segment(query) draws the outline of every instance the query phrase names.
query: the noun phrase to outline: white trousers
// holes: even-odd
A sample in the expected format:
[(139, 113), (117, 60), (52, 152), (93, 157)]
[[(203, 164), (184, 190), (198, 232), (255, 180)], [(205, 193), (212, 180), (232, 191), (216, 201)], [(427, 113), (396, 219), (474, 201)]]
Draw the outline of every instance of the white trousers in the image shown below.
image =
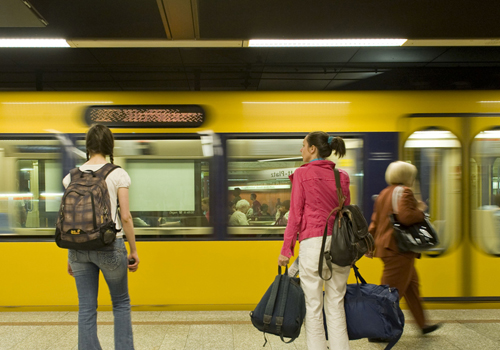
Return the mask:
[[(306, 307), (305, 327), (306, 333), (306, 338), (308, 350), (327, 350), (327, 344), (323, 321), (323, 302), (326, 316), (330, 350), (350, 350), (345, 316), (344, 301), (347, 280), (350, 272), (350, 267), (341, 267), (333, 264), (333, 275), (330, 280), (324, 281), (320, 278), (318, 269), (319, 259), (319, 254), (321, 249), (322, 237), (315, 237), (304, 240), (300, 243), (299, 257), (299, 265), (300, 283), (305, 295)], [(329, 277), (330, 273), (325, 262), (323, 268), (323, 277)], [(330, 245), (330, 237), (327, 238), (326, 247)], [(325, 290), (325, 295), (323, 298), (323, 286)]]

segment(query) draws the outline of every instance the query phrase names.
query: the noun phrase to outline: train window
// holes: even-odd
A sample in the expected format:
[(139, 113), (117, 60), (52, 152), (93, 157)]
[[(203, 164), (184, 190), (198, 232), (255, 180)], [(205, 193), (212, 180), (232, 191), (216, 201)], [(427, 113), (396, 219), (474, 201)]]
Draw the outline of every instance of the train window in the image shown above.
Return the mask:
[(472, 144), (471, 155), (471, 199), (472, 221), (472, 236), (475, 243), (486, 253), (498, 256), (500, 255), (500, 144), (500, 130), (490, 130), (481, 132), (476, 136)]
[[(134, 140), (119, 139), (120, 135), (115, 135), (114, 163), (125, 169), (131, 178), (132, 184), (129, 190), (130, 209), (132, 214), (136, 235), (140, 236), (157, 237), (172, 236), (179, 237), (187, 237), (206, 236), (212, 234), (209, 212), (209, 202), (210, 156), (203, 153), (201, 139), (165, 140), (158, 139)], [(83, 146), (83, 141), (77, 142)]]
[(11, 235), (53, 235), (62, 192), (62, 167), (60, 159), (60, 153), (61, 149), (58, 141), (54, 140), (0, 140), (0, 195), (0, 233)]
[[(303, 164), (300, 152), (303, 138), (291, 138), (287, 139), (266, 139), (228, 140), (227, 145), (229, 162), (228, 167), (228, 233), (232, 235), (260, 237), (282, 237), (287, 222), (291, 190), (291, 183), (288, 177), (297, 168)], [(351, 180), (351, 201), (361, 206), (362, 170), (362, 139), (345, 139), (347, 151), (346, 155), (343, 159), (329, 158), (349, 173)], [(248, 210), (244, 207), (236, 208), (236, 203), (241, 200), (246, 200), (248, 204)]]
[(430, 213), (430, 218), (438, 233), (440, 241), (440, 245), (430, 251), (429, 255), (439, 255), (457, 243), (461, 233), (460, 221), (461, 199), (461, 144), (453, 133), (443, 130), (428, 130), (426, 131), (418, 131), (412, 134), (405, 143), (404, 156), (406, 161), (410, 162), (416, 166), (418, 170), (417, 178), (413, 189), (416, 196), (427, 204), (426, 212)]

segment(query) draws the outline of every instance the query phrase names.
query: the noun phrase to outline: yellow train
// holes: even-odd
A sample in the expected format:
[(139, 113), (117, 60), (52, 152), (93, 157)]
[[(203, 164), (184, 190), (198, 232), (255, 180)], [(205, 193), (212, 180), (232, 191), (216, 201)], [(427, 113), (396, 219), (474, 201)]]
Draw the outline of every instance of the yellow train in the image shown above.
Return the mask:
[[(130, 193), (141, 263), (139, 271), (129, 276), (132, 303), (138, 309), (250, 309), (257, 303), (275, 275), (284, 227), (274, 225), (279, 205), (289, 198), (290, 184), (287, 176), (301, 164), (300, 151), (302, 139), (309, 131), (322, 130), (345, 137), (348, 153), (337, 164), (350, 173), (352, 201), (360, 205), (368, 219), (373, 207), (373, 196), (385, 187), (384, 173), (389, 162), (399, 159), (410, 161), (420, 169), (417, 192), (427, 204), (442, 244), (416, 262), (427, 307), (495, 307), (500, 304), (499, 283), (493, 278), (500, 267), (500, 117), (500, 91), (457, 91), (391, 92), (54, 92), (0, 93), (0, 248), (3, 266), (0, 308), (57, 310), (77, 308), (77, 294), (73, 280), (66, 272), (67, 253), (53, 243), (54, 224), (62, 192), (61, 179), (69, 168), (84, 162), (84, 135), (90, 122), (100, 121), (109, 124), (116, 136), (115, 162), (125, 168), (133, 178)], [(230, 226), (231, 203), (237, 196), (236, 187), (241, 190), (240, 198), (249, 200), (252, 192), (261, 205), (268, 205), (265, 215), (249, 214), (249, 226)], [(363, 258), (357, 264), (368, 281), (379, 283), (382, 269), (380, 260)], [(108, 294), (104, 289), (100, 294), (100, 305), (111, 305)], [(202, 206), (202, 198), (208, 198), (209, 207)]]

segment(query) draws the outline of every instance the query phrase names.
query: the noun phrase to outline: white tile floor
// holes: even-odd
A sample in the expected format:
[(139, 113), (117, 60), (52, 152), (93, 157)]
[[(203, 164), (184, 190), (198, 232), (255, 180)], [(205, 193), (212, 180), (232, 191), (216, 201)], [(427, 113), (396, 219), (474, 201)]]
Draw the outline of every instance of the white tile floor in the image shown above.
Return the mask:
[[(204, 311), (198, 312), (168, 311), (148, 312), (134, 311), (132, 314), (135, 346), (137, 350), (179, 350), (183, 349), (196, 350), (214, 349), (219, 350), (244, 350), (261, 349), (264, 342), (263, 334), (256, 330), (250, 322), (248, 311)], [(405, 311), (407, 322), (403, 336), (394, 349), (429, 350), (433, 349), (446, 350), (451, 349), (500, 350), (500, 310), (428, 310), (429, 320), (443, 322), (443, 327), (435, 332), (423, 337), (413, 322), (410, 314)], [(77, 312), (0, 312), (0, 349), (45, 350), (53, 350), (77, 349)], [(98, 321), (99, 338), (103, 349), (114, 350), (112, 318), (112, 312), (99, 312)], [(278, 337), (269, 335), (267, 349), (306, 349), (304, 331), (301, 336), (291, 344), (284, 344)], [(365, 339), (350, 342), (352, 350), (383, 349), (384, 345), (369, 342)]]

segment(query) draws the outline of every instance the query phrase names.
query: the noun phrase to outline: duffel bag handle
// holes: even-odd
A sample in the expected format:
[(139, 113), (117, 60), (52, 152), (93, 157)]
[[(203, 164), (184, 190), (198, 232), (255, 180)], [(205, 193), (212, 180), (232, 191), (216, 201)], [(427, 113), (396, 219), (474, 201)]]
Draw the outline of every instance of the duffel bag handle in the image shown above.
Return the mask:
[(361, 275), (359, 271), (359, 270), (355, 264), (352, 267), (354, 271), (356, 278), (357, 282), (359, 283), (360, 280), (361, 284), (367, 284), (367, 283), (363, 277)]

